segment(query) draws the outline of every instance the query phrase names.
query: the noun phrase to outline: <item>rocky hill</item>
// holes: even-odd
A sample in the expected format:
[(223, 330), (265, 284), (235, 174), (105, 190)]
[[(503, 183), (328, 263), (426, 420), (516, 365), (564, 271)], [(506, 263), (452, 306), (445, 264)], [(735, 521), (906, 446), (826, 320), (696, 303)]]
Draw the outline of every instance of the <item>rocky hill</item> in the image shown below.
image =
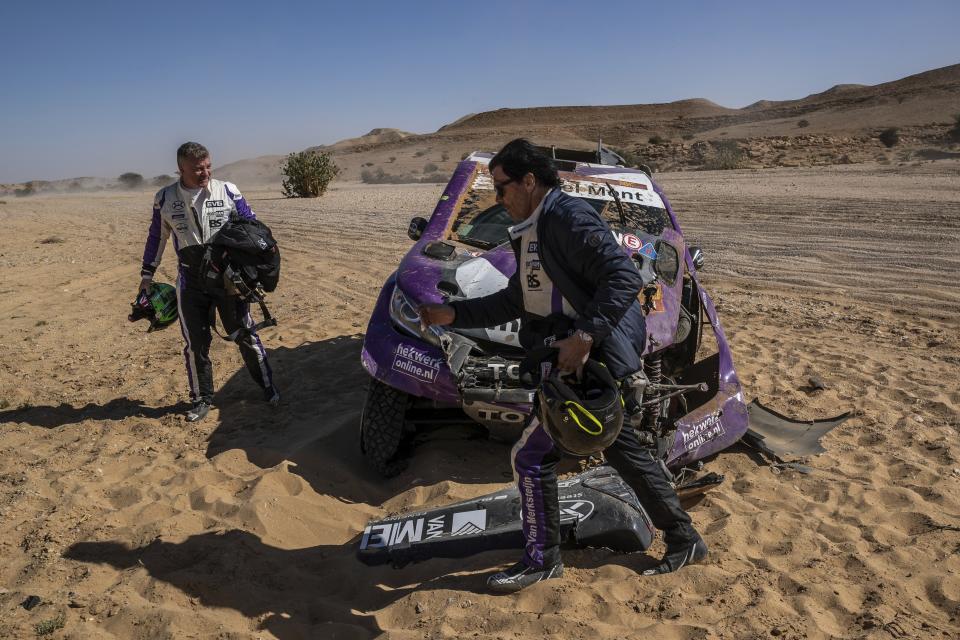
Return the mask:
[[(409, 182), (444, 181), (450, 170), (466, 154), (475, 150), (495, 150), (514, 137), (525, 136), (539, 143), (586, 149), (594, 148), (599, 140), (616, 149), (633, 164), (644, 164), (657, 171), (869, 163), (896, 164), (960, 157), (960, 63), (877, 85), (841, 84), (800, 99), (780, 101), (761, 100), (741, 109), (726, 108), (705, 99), (688, 99), (669, 103), (604, 106), (560, 106), (496, 110), (466, 115), (432, 133), (420, 134), (379, 127), (362, 136), (306, 148), (331, 152), (342, 171), (340, 180), (376, 182)], [(216, 168), (216, 175), (248, 188), (280, 186), (283, 155), (250, 158)], [(0, 185), (0, 195), (22, 190), (23, 185)], [(53, 186), (35, 183), (32, 192), (44, 192)]]
[[(593, 148), (598, 140), (617, 149), (632, 162), (645, 164), (658, 171), (863, 163), (893, 164), (960, 157), (960, 133), (955, 118), (960, 112), (960, 64), (877, 85), (842, 84), (800, 99), (781, 101), (762, 100), (741, 109), (726, 108), (704, 99), (689, 99), (669, 103), (609, 106), (563, 106), (496, 110), (464, 116), (432, 133), (416, 134), (378, 128), (366, 135), (319, 148), (332, 152), (343, 171), (341, 179), (379, 182), (441, 180), (462, 156), (476, 149), (494, 150), (516, 136), (526, 136), (537, 142), (586, 149)], [(263, 177), (273, 171), (273, 182), (280, 183), (279, 160), (265, 158), (239, 162), (220, 169), (220, 174), (233, 175), (249, 163), (260, 164)]]

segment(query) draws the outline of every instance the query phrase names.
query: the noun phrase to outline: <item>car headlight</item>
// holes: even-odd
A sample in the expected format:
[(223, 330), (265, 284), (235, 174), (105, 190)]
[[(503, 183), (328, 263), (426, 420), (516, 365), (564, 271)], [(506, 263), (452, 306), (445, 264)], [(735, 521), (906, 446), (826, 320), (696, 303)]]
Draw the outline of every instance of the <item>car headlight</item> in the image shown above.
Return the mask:
[(421, 327), (420, 318), (416, 308), (401, 290), (399, 286), (395, 286), (391, 299), (389, 312), (391, 319), (396, 326), (412, 336), (422, 339), (436, 346), (440, 346), (439, 336), (443, 331), (438, 327), (431, 327), (424, 331)]

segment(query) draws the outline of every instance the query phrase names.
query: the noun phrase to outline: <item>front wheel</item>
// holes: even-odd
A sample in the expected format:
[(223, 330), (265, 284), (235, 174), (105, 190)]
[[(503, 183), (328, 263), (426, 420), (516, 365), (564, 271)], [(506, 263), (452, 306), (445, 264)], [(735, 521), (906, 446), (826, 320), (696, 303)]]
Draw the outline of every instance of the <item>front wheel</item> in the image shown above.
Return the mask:
[(408, 461), (404, 445), (406, 439), (406, 414), (410, 404), (410, 396), (375, 379), (371, 379), (361, 419), (361, 449), (369, 465), (382, 476), (389, 477), (397, 475), (407, 467)]

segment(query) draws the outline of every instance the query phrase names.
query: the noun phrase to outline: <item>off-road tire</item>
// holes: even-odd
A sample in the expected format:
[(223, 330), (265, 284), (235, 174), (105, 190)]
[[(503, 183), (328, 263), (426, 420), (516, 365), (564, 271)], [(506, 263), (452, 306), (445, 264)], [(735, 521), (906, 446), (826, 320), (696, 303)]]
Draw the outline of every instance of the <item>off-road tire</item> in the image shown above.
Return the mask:
[(360, 441), (361, 449), (369, 466), (384, 477), (392, 477), (397, 475), (407, 467), (409, 460), (408, 453), (403, 445), (408, 438), (406, 420), (406, 412), (410, 405), (410, 396), (375, 379), (371, 379), (361, 419)]

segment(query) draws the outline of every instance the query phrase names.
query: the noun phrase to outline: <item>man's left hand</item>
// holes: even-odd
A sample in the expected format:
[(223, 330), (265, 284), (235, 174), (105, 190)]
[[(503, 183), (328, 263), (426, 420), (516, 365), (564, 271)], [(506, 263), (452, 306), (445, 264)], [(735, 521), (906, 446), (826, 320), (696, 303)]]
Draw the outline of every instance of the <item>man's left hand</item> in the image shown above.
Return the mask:
[(571, 336), (553, 343), (552, 346), (558, 349), (558, 357), (557, 366), (560, 371), (570, 373), (577, 371), (587, 360), (589, 356), (592, 343), (584, 340), (577, 334)]

